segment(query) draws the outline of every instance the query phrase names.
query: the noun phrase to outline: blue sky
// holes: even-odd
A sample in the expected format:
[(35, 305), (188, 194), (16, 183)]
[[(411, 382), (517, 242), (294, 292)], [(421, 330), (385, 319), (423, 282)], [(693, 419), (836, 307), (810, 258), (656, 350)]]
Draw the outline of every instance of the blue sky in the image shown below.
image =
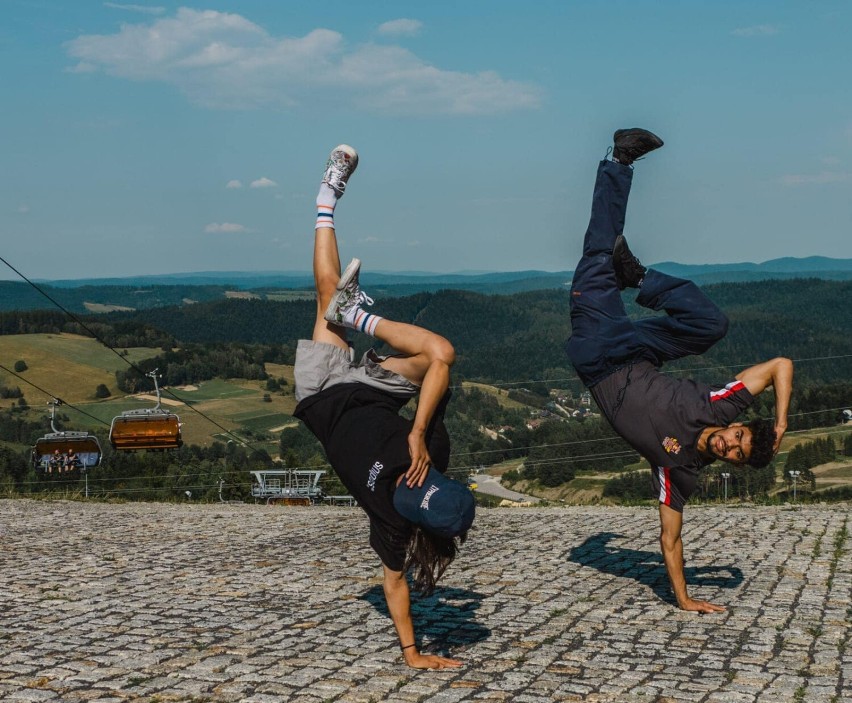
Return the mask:
[(706, 2), (504, 2), (496, 0), (409, 2), (209, 1), (194, 5), (53, 0), (4, 0), (0, 42), (0, 154), (0, 254), (30, 277), (71, 278), (220, 270), (309, 270), (316, 187), (329, 149), (341, 141), (357, 147), (363, 160), (336, 215), (343, 258), (359, 255), (368, 269), (390, 271), (567, 270), (577, 261), (588, 215), (595, 167), (619, 126), (647, 126), (664, 138), (667, 146), (637, 165), (626, 233), (635, 252), (647, 262), (716, 263), (817, 255), (852, 258), (852, 92), (850, 85), (852, 6), (847, 0)]

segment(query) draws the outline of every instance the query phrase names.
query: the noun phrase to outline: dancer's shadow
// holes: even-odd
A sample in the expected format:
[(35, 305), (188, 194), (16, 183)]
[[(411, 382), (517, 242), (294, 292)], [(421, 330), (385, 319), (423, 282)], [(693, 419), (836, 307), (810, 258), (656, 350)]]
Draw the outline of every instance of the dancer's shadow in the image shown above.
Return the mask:
[[(483, 595), (466, 589), (438, 587), (431, 596), (422, 596), (412, 593), (411, 611), (419, 646), (427, 653), (451, 656), (451, 648), (455, 651), (486, 639), (492, 634), (489, 629), (474, 620), (475, 613), (484, 597)], [(383, 615), (389, 617), (386, 600), (381, 586), (374, 586), (358, 598), (368, 602)]]
[[(569, 560), (582, 565), (591, 567), (607, 574), (632, 578), (650, 587), (661, 601), (677, 604), (671, 591), (663, 557), (660, 553), (633, 549), (610, 545), (610, 541), (624, 536), (614, 533), (605, 532), (591, 536), (578, 546), (571, 549), (568, 556)], [(738, 587), (743, 581), (742, 569), (732, 566), (701, 566), (684, 568), (684, 575), (688, 586), (722, 588), (730, 589)]]

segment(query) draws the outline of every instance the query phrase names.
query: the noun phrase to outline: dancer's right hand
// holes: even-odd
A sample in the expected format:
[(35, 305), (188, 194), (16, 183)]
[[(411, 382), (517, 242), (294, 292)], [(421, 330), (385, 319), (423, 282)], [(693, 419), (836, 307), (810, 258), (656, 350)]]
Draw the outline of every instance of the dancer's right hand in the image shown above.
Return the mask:
[(684, 610), (689, 611), (704, 613), (724, 612), (727, 610), (725, 607), (713, 604), (706, 601), (695, 600), (690, 598), (682, 603), (679, 603), (679, 607)]
[(413, 651), (410, 655), (407, 651), (405, 655), (406, 662), (410, 667), (418, 669), (433, 669), (456, 668), (463, 666), (461, 661), (436, 655), (425, 655)]

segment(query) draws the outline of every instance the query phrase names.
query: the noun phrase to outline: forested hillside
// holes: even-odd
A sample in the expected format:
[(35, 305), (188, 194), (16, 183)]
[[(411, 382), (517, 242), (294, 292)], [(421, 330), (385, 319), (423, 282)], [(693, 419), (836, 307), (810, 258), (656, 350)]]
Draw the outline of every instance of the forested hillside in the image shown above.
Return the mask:
[[(456, 395), (448, 410), (447, 422), (453, 441), (452, 467), (459, 475), (504, 461), (524, 464), (523, 473), (511, 472), (506, 476), (548, 488), (597, 472), (621, 472), (639, 459), (580, 399), (582, 388), (562, 350), (571, 330), (568, 315), (569, 294), (566, 290), (535, 291), (506, 295), (486, 295), (454, 289), (378, 300), (373, 308), (381, 315), (425, 326), (451, 339), (458, 353), (452, 377)], [(796, 387), (791, 403), (790, 432), (838, 424), (839, 410), (852, 404), (852, 282), (800, 279), (712, 285), (704, 289), (731, 318), (730, 334), (705, 355), (673, 364), (670, 370), (724, 383), (746, 366), (781, 354), (796, 359)], [(56, 310), (0, 312), (0, 334), (59, 333), (87, 334), (88, 327), (115, 348), (153, 348), (151, 356), (138, 363), (144, 371), (158, 367), (166, 385), (198, 383), (212, 379), (236, 377), (268, 384), (267, 391), (277, 392), (277, 381), (268, 377), (267, 366), (292, 364), (296, 339), (310, 333), (315, 315), (314, 300), (275, 301), (234, 299), (83, 318), (82, 326)], [(318, 445), (302, 426), (269, 435), (257, 428), (250, 438), (265, 446), (278, 441), (281, 459), (291, 467), (325, 463)], [(24, 384), (6, 389), (14, 407), (3, 415), (5, 441), (26, 445), (43, 431), (44, 424), (22, 424), (32, 391)], [(775, 468), (763, 473), (731, 474), (739, 496), (766, 493), (774, 486)], [(129, 369), (115, 373), (119, 391), (150, 390), (150, 380)], [(641, 494), (646, 476), (619, 478), (609, 495), (626, 497)], [(702, 479), (701, 496), (719, 495), (719, 467), (711, 467)], [(749, 414), (772, 415), (772, 393), (762, 395)], [(499, 397), (462, 384), (464, 380), (481, 381), (500, 389)], [(652, 314), (626, 299), (628, 308), (636, 316)], [(370, 340), (359, 336), (356, 341), (359, 352), (369, 346)], [(259, 454), (257, 461), (270, 462), (269, 455)], [(60, 377), (50, 387), (63, 390)]]
[[(454, 371), (462, 377), (493, 382), (508, 382), (573, 377), (562, 347), (570, 332), (568, 291), (536, 291), (503, 296), (449, 290), (377, 301), (374, 308), (379, 314), (428, 327), (452, 340), (459, 357)], [(822, 382), (852, 377), (850, 359), (826, 359), (852, 353), (852, 282), (833, 282), (816, 279), (709, 285), (705, 291), (728, 315), (732, 323), (727, 337), (701, 358), (686, 360), (673, 368), (740, 367), (777, 355), (811, 360), (797, 368), (799, 382)], [(186, 307), (149, 310), (131, 314), (114, 314), (102, 319), (118, 322), (141, 322), (164, 331), (180, 341), (201, 343), (224, 341), (293, 345), (297, 339), (310, 333), (316, 304), (309, 300), (287, 302), (228, 300)], [(627, 303), (632, 315), (654, 314)], [(358, 348), (368, 345), (368, 340), (358, 339)], [(716, 369), (708, 377), (719, 377)]]
[[(703, 370), (709, 367), (729, 367), (734, 370), (778, 354), (805, 361), (796, 368), (799, 384), (824, 383), (852, 377), (850, 358), (838, 358), (852, 353), (852, 282), (836, 282), (814, 279), (715, 284), (704, 289), (729, 316), (731, 324), (728, 336), (702, 357), (684, 360), (673, 365), (671, 369), (692, 369), (698, 375), (714, 379), (731, 373), (725, 369)], [(453, 372), (460, 377), (495, 383), (519, 383), (575, 377), (562, 350), (570, 331), (568, 291), (534, 291), (505, 296), (446, 290), (397, 298), (379, 299), (373, 309), (381, 315), (425, 326), (451, 339), (459, 356)], [(313, 300), (275, 301), (230, 299), (185, 306), (85, 317), (85, 323), (116, 346), (227, 343), (283, 345), (282, 358), (291, 362), (296, 340), (310, 333), (316, 311)], [(57, 311), (0, 313), (0, 334), (68, 331), (85, 334), (81, 327)], [(655, 314), (626, 301), (632, 315)], [(358, 351), (369, 345), (369, 339), (355, 339)]]
[[(139, 310), (217, 300), (229, 297), (252, 297), (262, 300), (285, 300), (309, 295), (313, 288), (312, 274), (308, 272), (203, 272), (115, 278), (46, 281), (37, 283), (41, 289), (65, 308), (79, 314), (108, 312), (117, 307)], [(385, 273), (365, 270), (361, 278), (363, 285), (378, 298), (400, 297), (448, 289), (474, 292), (487, 295), (563, 289), (570, 284), (572, 271), (557, 272), (529, 271), (444, 274), (426, 273)], [(852, 280), (852, 260), (820, 257), (778, 259), (756, 264), (747, 262), (726, 264), (688, 265), (671, 262), (656, 263), (653, 268), (706, 285), (724, 282), (746, 282), (809, 277), (840, 281)], [(51, 304), (46, 298), (25, 281), (0, 281), (0, 311), (41, 309)]]

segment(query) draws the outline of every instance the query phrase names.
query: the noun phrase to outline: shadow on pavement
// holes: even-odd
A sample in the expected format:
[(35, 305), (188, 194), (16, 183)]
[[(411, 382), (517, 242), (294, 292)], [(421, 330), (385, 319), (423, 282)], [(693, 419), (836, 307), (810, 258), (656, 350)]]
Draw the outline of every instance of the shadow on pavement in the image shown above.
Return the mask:
[[(651, 588), (658, 598), (668, 603), (676, 605), (676, 601), (671, 591), (663, 558), (660, 553), (614, 546), (609, 544), (612, 540), (625, 537), (615, 533), (604, 532), (591, 536), (578, 546), (571, 549), (568, 555), (568, 560), (582, 565), (594, 568), (604, 573), (616, 576), (632, 578)], [(741, 569), (735, 566), (703, 566), (693, 567), (687, 566), (684, 570), (687, 586), (731, 589), (737, 587), (744, 581)]]
[[(475, 611), (479, 608), (484, 595), (464, 589), (439, 587), (431, 596), (422, 596), (412, 593), (412, 616), (417, 640), (422, 652), (450, 656), (468, 646), (486, 639), (491, 635), (491, 630), (475, 621)], [(358, 598), (369, 602), (378, 612), (390, 618), (382, 586), (374, 586)]]

